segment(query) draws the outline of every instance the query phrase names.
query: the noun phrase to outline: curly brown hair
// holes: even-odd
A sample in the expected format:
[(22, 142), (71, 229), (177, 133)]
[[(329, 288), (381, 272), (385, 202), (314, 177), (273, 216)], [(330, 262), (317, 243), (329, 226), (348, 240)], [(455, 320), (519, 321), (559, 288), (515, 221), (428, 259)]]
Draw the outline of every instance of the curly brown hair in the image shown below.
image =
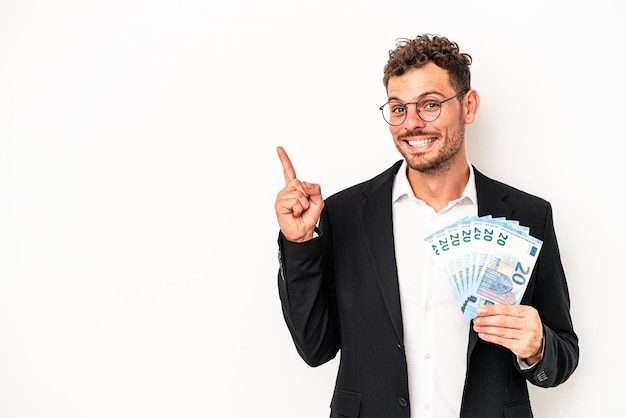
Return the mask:
[(461, 52), (457, 43), (451, 41), (445, 37), (428, 34), (424, 34), (412, 39), (404, 38), (398, 39), (395, 50), (389, 50), (389, 58), (384, 70), (383, 84), (387, 89), (390, 77), (400, 76), (411, 69), (418, 68), (431, 61), (439, 67), (447, 71), (451, 87), (457, 91), (471, 88), (470, 81), (471, 77), (470, 68), (473, 59), (469, 54)]

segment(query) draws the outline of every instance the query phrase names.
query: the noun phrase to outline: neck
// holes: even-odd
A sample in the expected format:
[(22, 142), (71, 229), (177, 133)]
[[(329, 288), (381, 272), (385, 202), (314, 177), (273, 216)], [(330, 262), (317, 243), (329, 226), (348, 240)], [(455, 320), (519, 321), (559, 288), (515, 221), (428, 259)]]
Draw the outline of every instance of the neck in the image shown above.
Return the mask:
[(437, 212), (446, 207), (449, 202), (461, 197), (469, 179), (470, 171), (466, 159), (436, 172), (421, 172), (407, 167), (407, 176), (412, 189), (415, 196), (429, 205)]

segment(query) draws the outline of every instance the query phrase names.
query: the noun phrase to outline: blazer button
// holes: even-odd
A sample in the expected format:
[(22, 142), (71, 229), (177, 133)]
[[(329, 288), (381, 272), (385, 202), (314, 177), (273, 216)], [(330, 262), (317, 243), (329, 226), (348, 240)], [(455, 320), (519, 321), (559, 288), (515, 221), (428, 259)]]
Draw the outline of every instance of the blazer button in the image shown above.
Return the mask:
[(403, 407), (407, 407), (408, 405), (408, 401), (404, 398), (400, 397), (398, 400), (399, 405)]

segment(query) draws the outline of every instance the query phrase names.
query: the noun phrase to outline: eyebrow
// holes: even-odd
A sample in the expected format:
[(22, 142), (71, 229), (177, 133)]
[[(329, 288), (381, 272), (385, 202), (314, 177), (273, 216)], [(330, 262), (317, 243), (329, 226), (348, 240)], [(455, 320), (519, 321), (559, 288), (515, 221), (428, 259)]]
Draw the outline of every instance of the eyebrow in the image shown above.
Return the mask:
[[(440, 92), (436, 91), (428, 91), (421, 94), (421, 95), (417, 97), (417, 101), (418, 100), (426, 96), (430, 96), (434, 95), (442, 97), (446, 96)], [(388, 97), (388, 100), (397, 100), (402, 102), (402, 101), (399, 97), (395, 96), (392, 96)]]

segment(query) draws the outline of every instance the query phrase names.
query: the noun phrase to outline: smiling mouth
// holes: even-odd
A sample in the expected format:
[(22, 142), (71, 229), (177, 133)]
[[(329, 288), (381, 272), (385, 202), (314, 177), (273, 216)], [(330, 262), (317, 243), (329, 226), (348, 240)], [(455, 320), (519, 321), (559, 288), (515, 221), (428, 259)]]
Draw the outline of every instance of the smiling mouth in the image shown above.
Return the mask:
[(418, 147), (427, 145), (437, 140), (434, 136), (431, 138), (416, 140), (417, 139), (413, 140), (408, 139), (406, 140), (409, 145), (414, 147)]

